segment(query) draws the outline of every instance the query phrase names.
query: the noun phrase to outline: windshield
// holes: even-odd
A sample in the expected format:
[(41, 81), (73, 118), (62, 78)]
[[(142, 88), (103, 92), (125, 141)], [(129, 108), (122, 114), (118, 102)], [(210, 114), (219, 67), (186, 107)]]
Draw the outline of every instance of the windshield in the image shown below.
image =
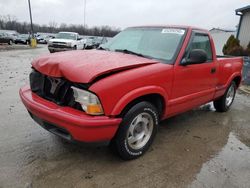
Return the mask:
[(185, 33), (186, 29), (172, 28), (152, 28), (147, 27), (143, 28), (129, 28), (123, 31), (117, 35), (111, 40), (107, 43), (101, 46), (104, 49), (115, 51), (133, 52), (139, 54), (140, 54), (146, 57), (151, 57), (152, 59), (156, 59), (164, 61), (168, 63), (172, 62), (176, 55), (180, 45), (183, 40)]
[(58, 33), (56, 36), (57, 39), (67, 39), (76, 40), (77, 39), (77, 35), (74, 33)]

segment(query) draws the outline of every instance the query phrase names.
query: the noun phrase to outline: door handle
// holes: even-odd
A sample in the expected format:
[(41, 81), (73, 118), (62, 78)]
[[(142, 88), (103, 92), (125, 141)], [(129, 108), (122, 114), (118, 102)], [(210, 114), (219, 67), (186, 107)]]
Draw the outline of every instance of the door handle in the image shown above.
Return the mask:
[(212, 68), (211, 70), (211, 74), (214, 74), (216, 72), (216, 68)]

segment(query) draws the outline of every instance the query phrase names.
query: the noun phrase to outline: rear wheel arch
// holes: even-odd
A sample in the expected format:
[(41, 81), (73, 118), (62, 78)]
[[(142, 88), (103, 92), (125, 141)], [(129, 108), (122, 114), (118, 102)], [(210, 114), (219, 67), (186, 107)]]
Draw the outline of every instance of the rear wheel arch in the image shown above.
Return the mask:
[(233, 80), (230, 84), (226, 90), (226, 93), (225, 91), (224, 95), (217, 99), (213, 101), (215, 109), (216, 109), (216, 111), (220, 112), (224, 112), (228, 111), (234, 100), (236, 92), (237, 86), (235, 81)]
[(227, 80), (224, 85), (226, 88), (234, 81), (236, 85), (237, 89), (239, 87), (242, 79), (242, 77), (240, 73), (241, 72), (236, 72), (232, 74)]
[(240, 87), (241, 79), (242, 79), (241, 76), (238, 76), (234, 77), (232, 81), (234, 81), (238, 89), (239, 85)]

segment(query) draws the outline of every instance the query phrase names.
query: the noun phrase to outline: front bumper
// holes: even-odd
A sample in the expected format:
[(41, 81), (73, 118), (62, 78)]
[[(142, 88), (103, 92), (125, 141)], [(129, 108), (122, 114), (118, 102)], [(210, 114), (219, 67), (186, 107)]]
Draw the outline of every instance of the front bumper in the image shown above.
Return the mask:
[(46, 100), (40, 97), (32, 92), (29, 86), (25, 86), (20, 89), (19, 93), (23, 103), (31, 115), (32, 118), (46, 129), (60, 136), (69, 140), (84, 142), (100, 142), (107, 141), (111, 140), (114, 136), (122, 119), (120, 118), (112, 118), (105, 116), (92, 116), (88, 115), (83, 112), (74, 109), (69, 107), (58, 106), (58, 105), (52, 102)]
[(67, 46), (63, 47), (58, 47), (48, 46), (48, 49), (51, 51), (58, 52), (62, 51), (66, 51), (73, 50), (73, 48), (71, 47), (65, 47)]

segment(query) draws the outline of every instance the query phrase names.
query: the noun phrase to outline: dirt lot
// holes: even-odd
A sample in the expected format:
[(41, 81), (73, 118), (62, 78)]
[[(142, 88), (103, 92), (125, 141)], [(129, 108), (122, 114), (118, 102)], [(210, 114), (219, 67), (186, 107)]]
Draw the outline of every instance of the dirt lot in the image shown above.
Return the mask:
[[(28, 45), (12, 45), (4, 44), (0, 44), (0, 52), (3, 51), (18, 50), (24, 50), (25, 49), (29, 50), (30, 48), (30, 46)], [(42, 45), (40, 46), (39, 44), (38, 48), (44, 47)]]
[(35, 49), (0, 51), (0, 112), (1, 116), (0, 133), (0, 187), (70, 187), (197, 187), (250, 187), (250, 97), (242, 94), (237, 94), (235, 102), (228, 113), (219, 113), (215, 112), (212, 105), (208, 104), (204, 106), (162, 122), (156, 139), (148, 153), (137, 160), (125, 162), (113, 155), (107, 147), (95, 147), (75, 145), (64, 141), (39, 127), (29, 116), (19, 98), (18, 91), (21, 86), (28, 82), (28, 76), (30, 69), (30, 62), (39, 55), (49, 53), (45, 46)]

